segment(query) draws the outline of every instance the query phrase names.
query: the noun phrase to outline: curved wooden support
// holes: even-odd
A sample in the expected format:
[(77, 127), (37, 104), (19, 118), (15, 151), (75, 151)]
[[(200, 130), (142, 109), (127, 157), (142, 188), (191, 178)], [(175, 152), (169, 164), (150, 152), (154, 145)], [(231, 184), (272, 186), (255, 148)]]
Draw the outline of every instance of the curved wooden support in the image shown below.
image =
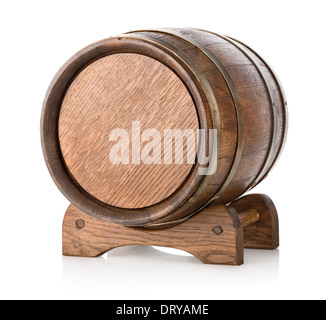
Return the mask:
[(279, 247), (279, 224), (277, 210), (272, 200), (267, 195), (261, 194), (250, 194), (239, 199), (230, 204), (229, 206), (235, 209), (241, 217), (242, 212), (246, 212), (253, 208), (259, 213), (259, 221), (244, 228), (244, 248), (263, 249), (275, 249)]
[(228, 206), (213, 206), (205, 209), (188, 220), (165, 229), (151, 229), (127, 227), (98, 219), (84, 213), (72, 205), (68, 207), (63, 224), (63, 254), (70, 256), (97, 257), (114, 248), (127, 245), (137, 245), (160, 246), (174, 248), (186, 251), (198, 258), (202, 263), (216, 264), (239, 265), (243, 263), (244, 247), (274, 249), (278, 243), (278, 230), (277, 215), (274, 205), (266, 195), (249, 195), (238, 200)]

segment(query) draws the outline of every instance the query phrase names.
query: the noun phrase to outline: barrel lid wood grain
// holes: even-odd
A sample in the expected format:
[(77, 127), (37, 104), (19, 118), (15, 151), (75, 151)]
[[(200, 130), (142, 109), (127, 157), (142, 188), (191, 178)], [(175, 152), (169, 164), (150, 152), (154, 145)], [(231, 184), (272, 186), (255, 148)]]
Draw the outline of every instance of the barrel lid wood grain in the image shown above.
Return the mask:
[(194, 195), (206, 186), (205, 177), (199, 173), (201, 166), (197, 160), (194, 164), (150, 165), (142, 165), (137, 168), (128, 165), (119, 171), (107, 161), (102, 161), (105, 157), (109, 158), (108, 137), (100, 134), (117, 125), (128, 131), (133, 120), (140, 119), (142, 128), (153, 127), (158, 130), (178, 128), (201, 129), (207, 132), (197, 151), (197, 155), (208, 154), (209, 142), (208, 130), (217, 126), (216, 116), (212, 119), (209, 101), (214, 99), (208, 84), (202, 84), (204, 76), (197, 66), (178, 49), (149, 38), (130, 35), (122, 35), (100, 41), (84, 48), (65, 63), (52, 80), (44, 100), (41, 118), (41, 139), (44, 157), (51, 176), (59, 189), (73, 205), (94, 217), (129, 226), (142, 226), (154, 223), (172, 214), (187, 203), (195, 201)]
[[(191, 96), (184, 84), (174, 72), (162, 63), (144, 55), (129, 53), (121, 53), (107, 56), (94, 61), (78, 74), (69, 87), (62, 102), (59, 119), (59, 138), (61, 151), (67, 168), (72, 176), (85, 191), (102, 202), (116, 207), (133, 209), (151, 206), (167, 198), (178, 189), (185, 180), (195, 162), (195, 152), (192, 159), (188, 159), (187, 148), (183, 147), (181, 160), (165, 163), (164, 150), (173, 152), (171, 160), (176, 160), (175, 143), (169, 151), (164, 143), (164, 133), (168, 130), (192, 130), (196, 132), (199, 127), (196, 109)], [(119, 153), (118, 163), (112, 163), (109, 152), (114, 159), (115, 153)]]

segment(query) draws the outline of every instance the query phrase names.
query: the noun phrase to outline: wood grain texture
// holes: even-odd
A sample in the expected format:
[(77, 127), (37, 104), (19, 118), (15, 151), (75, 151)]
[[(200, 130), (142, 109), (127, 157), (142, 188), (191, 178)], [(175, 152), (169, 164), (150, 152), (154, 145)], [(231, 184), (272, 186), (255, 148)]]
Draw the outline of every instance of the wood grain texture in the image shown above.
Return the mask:
[[(138, 54), (116, 54), (99, 59), (80, 72), (68, 89), (62, 104), (59, 121), (59, 137), (62, 154), (68, 169), (78, 184), (90, 194), (104, 203), (123, 208), (138, 208), (150, 206), (165, 199), (178, 189), (188, 175), (195, 161), (196, 152), (196, 144), (192, 146), (195, 153), (188, 159), (187, 148), (192, 147), (185, 138), (181, 152), (181, 158), (175, 154), (175, 144), (173, 139), (171, 160), (173, 164), (166, 164), (164, 157), (164, 130), (168, 129), (184, 131), (190, 129), (197, 135), (198, 123), (196, 110), (192, 98), (187, 89), (178, 76), (157, 60)], [(128, 133), (126, 163), (115, 164), (110, 161), (109, 154), (118, 141), (109, 141), (111, 131), (121, 129)], [(132, 139), (132, 121), (139, 121), (139, 155), (135, 156), (132, 144), (137, 145)], [(153, 163), (149, 164), (143, 162), (141, 152), (150, 144), (158, 147), (159, 153), (150, 150)], [(145, 130), (155, 129), (159, 134), (158, 139), (150, 137), (148, 142), (141, 139)]]
[(62, 237), (63, 241), (63, 254), (69, 256), (96, 257), (108, 251), (121, 246), (130, 245), (143, 245), (168, 247), (183, 250), (193, 255), (204, 263), (217, 264), (239, 265), (243, 263), (244, 255), (244, 248), (275, 249), (278, 245), (278, 232), (277, 213), (272, 202), (266, 195), (255, 194), (243, 197), (229, 206), (213, 206), (205, 209), (196, 215), (180, 224), (163, 229), (130, 228), (94, 218), (88, 215), (71, 205), (67, 210), (64, 220)]
[[(44, 100), (41, 121), (41, 139), (43, 151), (47, 166), (52, 177), (61, 192), (77, 207), (92, 216), (124, 225), (132, 226), (147, 225), (169, 215), (186, 203), (196, 200), (192, 196), (197, 190), (203, 188), (204, 176), (199, 174), (200, 163), (196, 162), (193, 170), (191, 170), (185, 182), (180, 186), (179, 190), (161, 202), (149, 207), (137, 209), (127, 209), (109, 205), (95, 198), (80, 186), (72, 176), (63, 160), (58, 137), (59, 118), (62, 101), (73, 79), (92, 62), (110, 54), (129, 53), (145, 55), (159, 61), (173, 70), (187, 87), (196, 105), (200, 128), (206, 130), (212, 128), (212, 122), (209, 112), (209, 104), (203, 88), (206, 84), (201, 85), (199, 79), (203, 77), (200, 70), (194, 70), (192, 61), (175, 54), (174, 49), (165, 46), (155, 42), (140, 38), (113, 37), (93, 44), (85, 48), (72, 57), (58, 72), (51, 83)], [(203, 152), (209, 144), (208, 136), (199, 148)]]
[(272, 200), (267, 195), (261, 194), (251, 194), (241, 198), (229, 205), (233, 208), (241, 215), (242, 212), (246, 212), (253, 208), (259, 213), (259, 222), (250, 225), (244, 229), (244, 244), (245, 248), (266, 249), (272, 250), (279, 247), (279, 227), (278, 214), (275, 206)]
[(257, 210), (255, 209), (250, 209), (246, 211), (239, 213), (239, 217), (241, 224), (243, 227), (244, 228), (257, 222), (260, 220), (260, 216)]
[[(63, 224), (63, 254), (69, 256), (95, 257), (103, 254), (108, 251), (121, 246), (130, 245), (143, 245), (169, 247), (183, 250), (192, 254), (204, 263), (211, 264), (222, 264), (239, 265), (243, 263), (243, 256), (242, 229), (240, 225), (240, 221), (234, 211), (229, 212), (225, 206), (219, 206), (207, 209), (201, 213), (181, 224), (168, 229), (156, 230), (143, 229), (126, 227), (114, 224), (91, 217), (71, 205), (68, 209), (65, 216)], [(216, 227), (221, 228), (221, 233), (217, 234), (213, 231)], [(77, 227), (81, 220), (84, 221), (84, 228)]]

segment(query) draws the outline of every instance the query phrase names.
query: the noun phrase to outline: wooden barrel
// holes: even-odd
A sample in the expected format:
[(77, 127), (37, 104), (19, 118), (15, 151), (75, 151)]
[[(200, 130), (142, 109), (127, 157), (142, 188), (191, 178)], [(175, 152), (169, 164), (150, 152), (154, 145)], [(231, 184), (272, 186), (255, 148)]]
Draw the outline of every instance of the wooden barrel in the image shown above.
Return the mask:
[[(43, 151), (49, 171), (61, 192), (78, 208), (90, 215), (116, 223), (131, 226), (157, 227), (180, 222), (211, 204), (228, 204), (255, 186), (267, 176), (280, 154), (286, 137), (287, 105), (281, 85), (276, 75), (262, 57), (238, 40), (203, 30), (170, 28), (166, 29), (136, 31), (100, 41), (85, 48), (72, 57), (58, 72), (51, 84), (45, 98), (42, 115), (41, 130)], [(195, 145), (196, 154), (189, 159), (188, 152)], [(186, 144), (196, 131), (195, 140), (190, 147)]]

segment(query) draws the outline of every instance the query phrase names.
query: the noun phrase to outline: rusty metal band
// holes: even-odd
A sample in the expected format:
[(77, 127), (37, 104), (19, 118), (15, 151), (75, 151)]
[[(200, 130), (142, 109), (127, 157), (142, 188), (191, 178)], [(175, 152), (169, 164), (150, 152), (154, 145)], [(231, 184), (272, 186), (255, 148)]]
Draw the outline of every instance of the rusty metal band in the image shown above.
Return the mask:
[(231, 168), (227, 177), (220, 188), (214, 196), (200, 209), (185, 218), (188, 218), (200, 211), (221, 196), (226, 188), (229, 186), (234, 176), (238, 169), (241, 159), (244, 147), (244, 120), (240, 98), (236, 87), (231, 76), (220, 60), (206, 47), (197, 41), (191, 38), (184, 35), (183, 33), (176, 29), (170, 28), (158, 28), (160, 29), (146, 30), (142, 30), (138, 32), (157, 32), (165, 34), (174, 36), (183, 40), (189, 43), (203, 52), (213, 63), (219, 71), (223, 77), (227, 85), (231, 95), (235, 108), (237, 119), (238, 130), (237, 145), (234, 159)]
[(273, 157), (272, 148), (275, 144), (277, 137), (277, 123), (275, 120), (277, 112), (276, 110), (275, 103), (273, 99), (272, 91), (270, 86), (262, 70), (262, 69), (246, 51), (232, 39), (228, 37), (213, 32), (200, 29), (195, 29), (212, 34), (221, 38), (225, 40), (233, 45), (244, 54), (247, 58), (255, 67), (261, 77), (266, 88), (268, 93), (268, 97), (270, 105), (270, 109), (272, 117), (271, 116), (272, 124), (272, 132), (268, 150), (269, 150), (266, 155), (263, 163), (258, 174), (250, 184), (245, 190), (244, 193), (251, 189), (259, 183), (265, 175), (268, 170), (268, 163), (270, 163)]
[[(237, 42), (245, 47), (258, 57), (265, 65), (270, 72), (273, 77), (275, 82), (278, 87), (281, 97), (283, 105), (284, 119), (282, 137), (279, 148), (274, 160), (265, 174), (261, 179), (257, 181), (256, 185), (266, 178), (269, 173), (275, 165), (281, 154), (284, 148), (285, 142), (287, 136), (288, 128), (288, 111), (287, 102), (284, 90), (282, 85), (277, 75), (271, 66), (267, 63), (265, 59), (262, 58), (262, 56), (252, 49), (252, 48), (240, 41), (230, 37), (227, 37), (230, 39)], [(252, 189), (255, 185), (254, 185), (250, 188)]]
[[(209, 105), (211, 112), (213, 125), (214, 128), (217, 129), (217, 147), (213, 154), (210, 155), (210, 161), (217, 161), (220, 147), (221, 129), (220, 117), (217, 102), (213, 91), (210, 85), (205, 76), (198, 66), (184, 53), (180, 50), (174, 46), (160, 39), (159, 39), (145, 35), (139, 34), (134, 35), (134, 33), (141, 32), (144, 30), (139, 31), (135, 31), (128, 33), (120, 35), (120, 37), (124, 37), (145, 40), (152, 43), (160, 45), (169, 50), (170, 55), (177, 55), (193, 72), (197, 79), (200, 83), (203, 89)], [(188, 201), (191, 205), (200, 195), (206, 188), (210, 181), (211, 176), (205, 176), (202, 183), (195, 193)], [(145, 226), (159, 226), (173, 224), (180, 221), (178, 220), (176, 221), (166, 222), (160, 223), (159, 221), (148, 224)], [(181, 219), (182, 221), (188, 219), (189, 217)], [(170, 216), (175, 214), (175, 212), (169, 215)], [(154, 30), (145, 30), (149, 32)]]

